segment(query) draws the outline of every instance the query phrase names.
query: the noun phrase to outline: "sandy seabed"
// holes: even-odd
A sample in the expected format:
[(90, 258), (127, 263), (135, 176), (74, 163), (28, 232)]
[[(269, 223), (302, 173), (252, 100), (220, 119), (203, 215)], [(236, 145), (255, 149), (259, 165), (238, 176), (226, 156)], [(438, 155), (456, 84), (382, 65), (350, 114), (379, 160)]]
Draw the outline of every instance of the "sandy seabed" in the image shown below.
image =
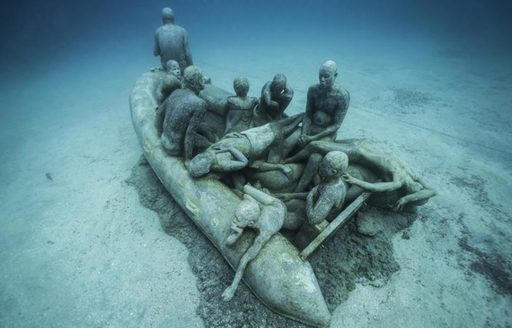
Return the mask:
[[(134, 60), (121, 48), (111, 64), (101, 64), (101, 56), (94, 54), (48, 63), (29, 75), (7, 76), (1, 81), (0, 164), (1, 189), (0, 276), (0, 327), (223, 327), (300, 326), (265, 309), (243, 285), (229, 306), (219, 297), (233, 275), (216, 250), (201, 236), (160, 188), (146, 164), (140, 161), (141, 151), (132, 128), (128, 107), (128, 96), (137, 76), (158, 62), (149, 56)], [(370, 238), (357, 235), (357, 221), (345, 228), (311, 259), (333, 314), (331, 327), (510, 327), (512, 323), (512, 203), (512, 152), (509, 146), (512, 136), (512, 70), (503, 61), (472, 58), (458, 51), (419, 44), (392, 42), (379, 49), (379, 56), (372, 56), (373, 51), (356, 44), (351, 50), (313, 48), (307, 51), (292, 48), (268, 47), (268, 57), (278, 61), (264, 60), (246, 49), (196, 50), (196, 62), (218, 86), (230, 90), (232, 78), (245, 74), (251, 82), (251, 95), (257, 96), (261, 86), (277, 72), (285, 73), (296, 94), (288, 111), (295, 114), (304, 110), (307, 87), (316, 82), (318, 66), (327, 58), (335, 59), (341, 67), (338, 82), (350, 90), (352, 102), (338, 138), (365, 137), (381, 141), (438, 191), (438, 195), (422, 208), (415, 219), (368, 208), (362, 213), (378, 227), (395, 227), (381, 242), (382, 232)], [(383, 245), (379, 254), (385, 263), (366, 272), (324, 262), (344, 258), (345, 242)], [(80, 63), (80, 70), (70, 68), (69, 62)]]

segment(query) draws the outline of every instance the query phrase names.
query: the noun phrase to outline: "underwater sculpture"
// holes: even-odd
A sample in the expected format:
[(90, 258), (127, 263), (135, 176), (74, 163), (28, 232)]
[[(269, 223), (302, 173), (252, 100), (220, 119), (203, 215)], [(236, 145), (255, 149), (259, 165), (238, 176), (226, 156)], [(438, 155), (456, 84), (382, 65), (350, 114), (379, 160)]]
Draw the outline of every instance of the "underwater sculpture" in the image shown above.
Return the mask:
[(247, 96), (249, 89), (249, 82), (247, 78), (243, 77), (234, 78), (233, 87), (237, 96), (231, 96), (227, 98), (226, 111), (227, 109), (226, 126), (225, 134), (232, 132), (240, 132), (253, 127), (254, 108), (257, 106), (258, 102), (257, 98)]
[[(319, 83), (308, 88), (306, 110), (302, 126), (301, 134), (299, 138), (299, 145), (304, 146), (313, 141), (318, 140), (334, 140), (347, 112), (350, 100), (350, 94), (343, 88), (335, 84), (335, 80), (338, 74), (337, 65), (334, 61), (328, 60), (319, 68)], [(310, 183), (317, 171), (321, 160), (321, 155), (315, 153), (311, 153), (301, 178), (296, 188), (297, 193), (305, 190)]]
[(294, 93), (292, 88), (287, 85), (287, 77), (283, 74), (279, 73), (274, 76), (272, 81), (267, 82), (262, 88), (259, 106), (256, 108), (254, 118), (256, 126), (262, 125), (274, 120), (278, 120), (283, 118), (283, 114), (291, 101)]
[(249, 227), (258, 230), (258, 234), (250, 248), (245, 253), (241, 259), (232, 283), (224, 292), (222, 296), (227, 301), (232, 298), (246, 268), (249, 263), (257, 256), (264, 245), (269, 241), (272, 236), (280, 231), (287, 213), (285, 205), (279, 200), (249, 185), (245, 185), (243, 189), (244, 194), (244, 198), (236, 209), (235, 216), (231, 228), (231, 232), (226, 240), (226, 245), (232, 247), (240, 237), (246, 227)]
[[(184, 89), (166, 85), (168, 71), (155, 70), (144, 74), (138, 79), (130, 96), (130, 105), (133, 124), (146, 159), (164, 186), (189, 217), (213, 244), (236, 272), (233, 282), (222, 295), (227, 301), (233, 297), (241, 279), (266, 306), (283, 315), (312, 326), (325, 326), (329, 324), (330, 314), (314, 273), (306, 258), (331, 234), (352, 216), (367, 198), (367, 192), (348, 205), (343, 201), (349, 199), (346, 189), (351, 185), (386, 195), (397, 190), (379, 184), (379, 179), (390, 183), (398, 173), (378, 169), (380, 158), (385, 159), (388, 153), (362, 160), (356, 151), (363, 141), (357, 140), (335, 141), (334, 139), (348, 107), (349, 95), (333, 85), (337, 70), (334, 62), (328, 60), (320, 70), (318, 93), (308, 93), (308, 108), (305, 115), (310, 117), (309, 121), (301, 115), (287, 117), (283, 113), (293, 97), (293, 90), (286, 85), (286, 77), (278, 75), (263, 89), (261, 101), (271, 106), (256, 106), (254, 120), (264, 118), (253, 127), (223, 136), (226, 130), (228, 103), (233, 95), (211, 85), (204, 85), (204, 77), (194, 65), (184, 70)], [(302, 238), (306, 245), (294, 244), (293, 233), (281, 234), (283, 228), (293, 232), (306, 224), (314, 224), (324, 231), (314, 239)], [(318, 167), (307, 171), (320, 176), (320, 181), (311, 178), (304, 186), (302, 196), (292, 192), (287, 196), (276, 191), (293, 192), (303, 175), (313, 153)], [(243, 197), (225, 180), (232, 172), (250, 179), (257, 178), (252, 186), (246, 184), (243, 188)], [(402, 203), (419, 202), (429, 198), (421, 194), (402, 201)], [(398, 188), (412, 190), (417, 187), (404, 178)], [(165, 101), (161, 95), (166, 87), (172, 91)], [(215, 138), (206, 138), (200, 133), (213, 132)], [(283, 161), (288, 151), (296, 151), (291, 158)], [(237, 97), (244, 98), (244, 88), (240, 92)], [(282, 179), (271, 179), (276, 174), (281, 175)], [(263, 98), (267, 86), (269, 98)], [(268, 174), (267, 182), (261, 178)], [(159, 123), (165, 114), (164, 124)]]
[(190, 51), (188, 43), (188, 35), (186, 30), (182, 27), (175, 24), (175, 18), (174, 13), (171, 8), (162, 8), (162, 21), (163, 25), (158, 28), (155, 33), (154, 49), (153, 52), (155, 56), (160, 56), (162, 68), (167, 71), (167, 62), (171, 59), (177, 61), (182, 71), (188, 66), (193, 65), (192, 57)]

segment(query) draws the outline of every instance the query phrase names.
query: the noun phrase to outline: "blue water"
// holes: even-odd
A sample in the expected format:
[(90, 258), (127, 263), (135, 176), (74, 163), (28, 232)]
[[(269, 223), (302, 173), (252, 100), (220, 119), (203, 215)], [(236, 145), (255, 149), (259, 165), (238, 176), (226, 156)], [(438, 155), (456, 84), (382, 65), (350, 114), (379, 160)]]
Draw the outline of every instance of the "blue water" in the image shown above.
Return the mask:
[[(289, 112), (304, 111), (307, 86), (317, 82), (318, 67), (327, 59), (337, 60), (340, 71), (339, 81), (351, 94), (351, 106), (339, 135), (343, 137), (369, 137), (385, 142), (419, 173), (438, 189), (440, 195), (425, 207), (422, 219), (415, 223), (410, 244), (398, 240), (395, 245), (402, 258), (402, 273), (410, 285), (383, 294), (376, 290), (375, 298), (382, 306), (368, 304), (376, 319), (362, 321), (367, 325), (393, 326), (398, 306), (403, 326), (485, 326), (510, 326), (510, 301), (512, 233), (510, 226), (512, 186), (512, 108), (512, 2), (508, 0), (400, 1), (217, 0), (135, 1), (28, 1), (3, 5), (0, 14), (0, 264), (0, 327), (36, 327), (109, 326), (120, 327), (161, 326), (180, 327), (180, 321), (161, 313), (174, 313), (181, 299), (164, 288), (175, 279), (187, 276), (183, 317), (195, 318), (193, 275), (154, 265), (150, 274), (136, 266), (142, 263), (166, 263), (165, 247), (144, 254), (137, 246), (151, 244), (138, 231), (133, 217), (143, 217), (134, 197), (123, 183), (141, 154), (129, 117), (128, 96), (137, 76), (160, 63), (152, 54), (154, 30), (161, 24), (160, 11), (165, 6), (173, 7), (177, 24), (187, 28), (194, 63), (202, 68), (215, 84), (230, 91), (233, 77), (244, 74), (251, 81), (251, 95), (258, 96), (261, 86), (279, 72), (286, 74), (295, 94)], [(333, 322), (355, 327), (367, 302), (361, 294), (353, 299), (354, 308), (334, 313)], [(494, 259), (500, 259), (502, 274), (471, 271), (471, 264), (482, 256), (495, 265)], [(122, 291), (146, 278), (147, 284), (126, 295)], [(157, 233), (159, 224), (145, 228), (146, 234)], [(417, 299), (404, 297), (410, 289), (419, 293)], [(157, 309), (145, 315), (140, 304)], [(143, 313), (135, 320), (130, 320), (135, 308)], [(177, 257), (186, 268), (186, 253)], [(143, 294), (151, 287), (159, 296)], [(111, 274), (106, 278), (97, 277), (99, 271)], [(418, 308), (408, 305), (422, 299)], [(471, 246), (460, 249), (461, 240)]]

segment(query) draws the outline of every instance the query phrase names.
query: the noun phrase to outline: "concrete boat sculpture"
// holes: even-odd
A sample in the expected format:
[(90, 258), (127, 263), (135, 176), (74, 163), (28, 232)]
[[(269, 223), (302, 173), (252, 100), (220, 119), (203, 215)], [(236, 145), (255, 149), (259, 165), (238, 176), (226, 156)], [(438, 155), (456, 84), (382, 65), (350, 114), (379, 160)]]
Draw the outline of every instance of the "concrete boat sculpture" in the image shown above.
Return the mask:
[[(144, 73), (137, 81), (130, 97), (131, 115), (134, 127), (145, 156), (151, 167), (167, 190), (195, 224), (220, 252), (232, 268), (236, 268), (246, 250), (250, 247), (255, 236), (253, 232), (247, 231), (234, 247), (227, 247), (224, 242), (229, 233), (234, 213), (241, 200), (233, 191), (219, 181), (212, 179), (193, 179), (187, 171), (181, 158), (169, 156), (163, 148), (160, 139), (161, 130), (155, 110), (159, 104), (164, 73), (160, 71)], [(331, 316), (310, 263), (302, 259), (297, 248), (278, 232), (269, 240), (258, 255), (248, 266), (243, 276), (243, 281), (261, 301), (272, 310), (295, 320), (314, 326), (328, 326)], [(207, 119), (211, 122), (223, 123), (223, 109), (228, 93), (208, 84), (200, 95), (209, 105)]]
[[(298, 321), (314, 326), (325, 326), (329, 324), (330, 314), (313, 270), (307, 258), (323, 242), (352, 217), (363, 203), (403, 211), (414, 210), (416, 206), (425, 204), (436, 192), (430, 188), (384, 145), (365, 139), (347, 139), (332, 141), (318, 140), (310, 142), (284, 161), (290, 163), (303, 163), (313, 154), (319, 154), (326, 158), (335, 152), (347, 158), (349, 166), (344, 173), (345, 184), (350, 185), (345, 198), (345, 207), (340, 208), (336, 217), (319, 224), (303, 224), (291, 242), (279, 233), (274, 234), (247, 267), (243, 276), (244, 282), (262, 302), (274, 311)], [(144, 73), (137, 81), (130, 97), (131, 114), (134, 127), (147, 160), (162, 183), (179, 205), (221, 253), (232, 268), (236, 269), (255, 239), (255, 233), (248, 228), (233, 247), (228, 247), (226, 241), (230, 233), (235, 212), (242, 201), (229, 187), (216, 179), (208, 178), (194, 179), (186, 168), (182, 158), (168, 155), (161, 144), (162, 120), (156, 110), (163, 98), (164, 90), (169, 87), (168, 76), (162, 71)], [(208, 108), (204, 120), (219, 138), (223, 136), (226, 119), (226, 101), (230, 93), (207, 84), (199, 96), (207, 103)], [(287, 118), (281, 121), (294, 120), (299, 116)], [(246, 130), (253, 131), (260, 128)]]

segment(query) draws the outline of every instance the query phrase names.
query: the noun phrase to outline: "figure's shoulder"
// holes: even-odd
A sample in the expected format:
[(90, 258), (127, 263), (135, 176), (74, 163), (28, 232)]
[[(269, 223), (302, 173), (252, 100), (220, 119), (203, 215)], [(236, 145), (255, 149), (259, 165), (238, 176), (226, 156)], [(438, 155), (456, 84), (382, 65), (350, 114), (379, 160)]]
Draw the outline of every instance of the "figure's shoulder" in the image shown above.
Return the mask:
[(350, 96), (349, 92), (346, 89), (339, 85), (334, 85), (333, 87), (333, 91), (337, 94), (342, 96), (345, 97), (345, 98)]
[(308, 89), (308, 93), (317, 93), (321, 86), (319, 85), (321, 84), (313, 84), (315, 85), (311, 85)]

